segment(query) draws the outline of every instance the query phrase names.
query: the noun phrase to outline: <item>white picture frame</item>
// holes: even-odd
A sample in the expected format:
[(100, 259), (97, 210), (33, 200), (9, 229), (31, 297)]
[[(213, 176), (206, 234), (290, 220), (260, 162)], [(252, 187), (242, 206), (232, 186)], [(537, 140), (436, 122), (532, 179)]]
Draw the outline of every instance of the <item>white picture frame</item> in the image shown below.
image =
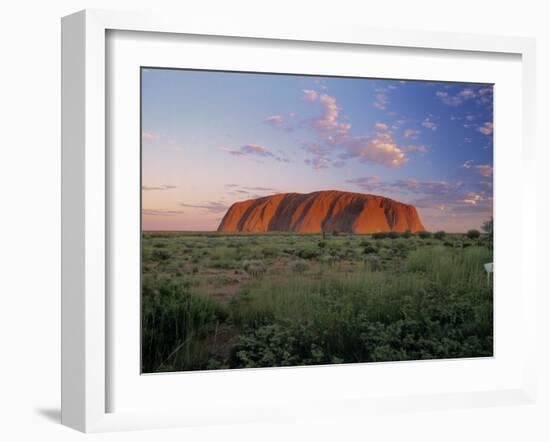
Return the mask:
[[(479, 388), (459, 393), (434, 392), (410, 395), (393, 392), (376, 397), (333, 397), (261, 407), (235, 401), (233, 412), (224, 416), (198, 409), (196, 413), (172, 410), (109, 412), (108, 397), (112, 387), (109, 376), (110, 346), (107, 338), (110, 319), (107, 270), (110, 233), (106, 221), (112, 208), (109, 192), (106, 121), (109, 115), (106, 78), (107, 52), (106, 36), (109, 31), (136, 31), (169, 34), (248, 38), (292, 42), (333, 43), (409, 49), (420, 48), (445, 51), (466, 51), (475, 53), (512, 54), (521, 57), (522, 92), (521, 131), (522, 186), (521, 237), (521, 302), (523, 313), (519, 320), (525, 336), (534, 337), (537, 297), (534, 270), (528, 267), (526, 257), (535, 255), (534, 227), (536, 200), (534, 168), (535, 44), (534, 39), (407, 31), (396, 31), (316, 25), (298, 28), (280, 24), (267, 27), (263, 24), (249, 23), (245, 26), (198, 21), (191, 17), (178, 18), (95, 10), (86, 10), (63, 18), (62, 25), (62, 347), (62, 424), (86, 432), (208, 424), (220, 422), (245, 422), (302, 417), (341, 415), (360, 415), (375, 410), (391, 411), (530, 403), (536, 398), (534, 339), (527, 339), (523, 358), (521, 382), (505, 388), (484, 390)], [(266, 382), (274, 371), (254, 371), (257, 382)], [(333, 372), (344, 367), (330, 367)]]

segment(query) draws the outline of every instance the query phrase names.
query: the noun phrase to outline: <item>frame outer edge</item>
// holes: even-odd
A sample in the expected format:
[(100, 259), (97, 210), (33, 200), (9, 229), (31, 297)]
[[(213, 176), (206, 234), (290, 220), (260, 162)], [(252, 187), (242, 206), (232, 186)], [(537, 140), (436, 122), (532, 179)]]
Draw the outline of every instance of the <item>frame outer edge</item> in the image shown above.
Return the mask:
[[(523, 164), (522, 221), (533, 232), (537, 231), (538, 223), (537, 216), (538, 212), (537, 161), (537, 64), (537, 46), (536, 39), (525, 39), (522, 51), (523, 99), (522, 106), (522, 142)], [(532, 263), (532, 257), (537, 255), (537, 246), (534, 235), (523, 241), (522, 271), (523, 283), (524, 309), (523, 313), (527, 331), (528, 341), (526, 345), (526, 359), (524, 390), (532, 403), (536, 403), (538, 396), (538, 375), (536, 362), (540, 356), (536, 353), (542, 343), (537, 342), (541, 335), (537, 333), (537, 328), (541, 318), (537, 315), (541, 294), (538, 288), (537, 269)]]
[(105, 305), (106, 300), (105, 271), (106, 256), (105, 229), (106, 176), (105, 147), (105, 29), (101, 21), (87, 11), (81, 11), (62, 19), (62, 245), (62, 381), (61, 420), (64, 425), (85, 432), (97, 430), (101, 421), (105, 417), (106, 377), (106, 328)]
[(61, 236), (61, 299), (62, 319), (61, 332), (61, 424), (83, 431), (85, 426), (85, 329), (85, 293), (84, 289), (85, 279), (84, 243), (85, 227), (84, 193), (85, 141), (85, 14), (80, 12), (62, 19), (61, 39), (62, 43), (61, 79), (62, 87), (61, 99), (62, 137), (61, 155), (62, 167), (61, 194), (62, 229)]

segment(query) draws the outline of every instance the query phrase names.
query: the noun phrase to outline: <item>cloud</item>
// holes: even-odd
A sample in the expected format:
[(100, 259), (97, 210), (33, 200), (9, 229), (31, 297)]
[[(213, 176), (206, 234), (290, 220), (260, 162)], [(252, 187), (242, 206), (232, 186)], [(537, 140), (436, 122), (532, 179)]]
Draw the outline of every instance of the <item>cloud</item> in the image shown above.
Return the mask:
[(328, 168), (329, 166), (338, 167), (343, 167), (345, 164), (345, 162), (341, 160), (337, 160), (324, 156), (318, 156), (313, 158), (304, 160), (305, 164), (312, 166), (313, 169), (317, 171)]
[(225, 185), (226, 189), (226, 195), (230, 198), (234, 200), (254, 199), (264, 197), (270, 195), (279, 194), (283, 192), (276, 188), (271, 187), (259, 186), (243, 186), (234, 184), (236, 185)]
[(277, 129), (283, 130), (287, 132), (291, 132), (294, 130), (294, 126), (291, 121), (297, 114), (293, 112), (291, 112), (286, 115), (288, 116), (279, 115), (275, 115), (269, 116), (263, 120), (264, 123), (273, 127)]
[(481, 187), (477, 189), (467, 189), (463, 182), (453, 182), (432, 180), (402, 179), (391, 181), (383, 181), (377, 176), (368, 176), (347, 180), (348, 183), (353, 184), (363, 191), (393, 197), (401, 201), (408, 202), (418, 208), (450, 212), (457, 214), (474, 213), (489, 213), (492, 209), (492, 195)]
[(274, 192), (278, 192), (278, 190), (274, 188), (268, 187), (257, 186), (255, 187), (245, 187), (245, 189), (256, 191), (263, 191)]
[(493, 102), (493, 86), (488, 86), (486, 87), (480, 88), (478, 91), (478, 96), (477, 103), (486, 107), (491, 107)]
[(316, 101), (319, 95), (315, 90), (305, 89), (303, 91), (302, 89), (303, 95), (303, 99), (304, 99), (311, 102)]
[(334, 148), (334, 145), (329, 145), (318, 142), (313, 142), (309, 143), (304, 143), (303, 147), (305, 151), (314, 157), (303, 160), (305, 164), (312, 166), (313, 169), (317, 171), (328, 168), (328, 167), (333, 165), (337, 160), (331, 158), (331, 152)]
[(486, 189), (491, 189), (493, 188), (493, 184), (492, 181), (480, 181), (479, 184), (483, 187), (488, 188)]
[(325, 94), (319, 96), (319, 101), (323, 107), (324, 111), (322, 115), (316, 118), (311, 121), (312, 126), (319, 131), (325, 132), (330, 131), (335, 131), (342, 134), (347, 133), (351, 128), (351, 124), (339, 121), (339, 108), (336, 101), (336, 98)]
[[(388, 125), (383, 122), (376, 122), (373, 126), (373, 134), (351, 136), (350, 132), (352, 125), (340, 119), (341, 110), (335, 97), (324, 94), (313, 94), (308, 90), (304, 90), (309, 101), (321, 103), (323, 110), (322, 115), (309, 120), (310, 126), (317, 133), (318, 139), (313, 142), (304, 143), (303, 147), (312, 157), (306, 159), (305, 163), (317, 170), (325, 169), (329, 167), (341, 167), (345, 164), (343, 160), (350, 159), (356, 159), (361, 162), (383, 165), (389, 167), (399, 167), (407, 162), (405, 151), (427, 152), (426, 148), (422, 146), (410, 146), (402, 149), (397, 143)], [(376, 90), (381, 94), (382, 89)]]
[(264, 121), (265, 123), (273, 126), (280, 127), (283, 125), (284, 121), (284, 120), (283, 116), (279, 115), (268, 116)]
[(426, 117), (421, 124), (424, 127), (436, 131), (438, 126), (437, 125), (433, 120), (433, 116), (431, 115), (427, 117)]
[(228, 205), (223, 202), (220, 201), (216, 202), (207, 202), (200, 204), (195, 204), (179, 203), (183, 207), (187, 207), (191, 208), (202, 209), (212, 213), (224, 213), (228, 209)]
[(260, 192), (281, 193), (278, 189), (272, 187), (256, 186), (243, 186), (235, 184), (226, 184), (225, 187), (230, 189), (230, 192), (247, 193), (256, 192)]
[(142, 186), (142, 191), (162, 190), (168, 190), (177, 188), (177, 186), (163, 184), (159, 186)]
[(479, 165), (475, 166), (476, 171), (481, 175), (487, 177), (489, 177), (493, 175), (493, 166), (487, 164), (485, 165)]
[(176, 216), (185, 213), (184, 211), (178, 210), (153, 209), (142, 209), (141, 214), (147, 216)]
[(494, 126), (492, 122), (485, 122), (483, 126), (478, 128), (478, 131), (485, 135), (490, 135), (494, 132), (493, 131)]
[(374, 107), (380, 110), (386, 110), (389, 103), (388, 95), (384, 92), (380, 91), (375, 96), (375, 100), (372, 105)]
[(461, 186), (461, 184), (451, 184), (446, 181), (424, 181), (413, 179), (400, 179), (392, 181), (381, 181), (379, 177), (375, 176), (369, 176), (348, 180), (347, 182), (356, 185), (363, 190), (370, 191), (375, 191), (393, 193), (422, 194), (432, 196), (437, 196), (454, 193), (455, 189)]
[(474, 172), (482, 176), (487, 177), (491, 177), (493, 174), (493, 166), (489, 164), (487, 164), (475, 165), (473, 160), (468, 160), (463, 163), (462, 168), (466, 169), (470, 169)]
[(142, 140), (147, 141), (151, 141), (155, 139), (157, 137), (150, 132), (142, 131)]
[(379, 132), (373, 137), (364, 136), (354, 137), (348, 137), (341, 143), (346, 150), (341, 156), (342, 159), (356, 158), (360, 161), (374, 164), (378, 164), (390, 167), (396, 167), (401, 166), (408, 161), (404, 150), (397, 145), (391, 132)]
[(408, 128), (404, 130), (403, 135), (405, 138), (410, 139), (417, 139), (419, 134), (420, 134), (420, 131), (414, 129)]
[(472, 205), (477, 205), (478, 203), (479, 202), (484, 201), (487, 199), (483, 195), (472, 192), (469, 192), (466, 198), (461, 201), (465, 203), (465, 204)]
[(450, 94), (446, 91), (437, 91), (435, 95), (445, 104), (451, 106), (456, 107), (461, 105), (465, 102), (476, 97), (477, 95), (476, 91), (472, 88), (468, 87), (455, 94)]
[(417, 152), (422, 153), (424, 154), (429, 152), (429, 150), (426, 146), (422, 145), (413, 145), (411, 144), (401, 148), (403, 151), (408, 153), (411, 152)]
[(242, 152), (246, 154), (257, 155), (263, 157), (274, 157), (275, 155), (271, 152), (269, 148), (256, 144), (248, 144), (241, 147), (241, 152)]
[(246, 154), (240, 150), (236, 150), (223, 147), (220, 149), (222, 150), (233, 156), (242, 156)]
[(271, 158), (277, 161), (282, 162), (287, 162), (291, 161), (288, 158), (274, 154), (269, 148), (261, 145), (252, 143), (242, 146), (238, 149), (231, 149), (223, 147), (221, 149), (231, 155), (239, 157), (242, 156), (249, 156), (265, 158)]

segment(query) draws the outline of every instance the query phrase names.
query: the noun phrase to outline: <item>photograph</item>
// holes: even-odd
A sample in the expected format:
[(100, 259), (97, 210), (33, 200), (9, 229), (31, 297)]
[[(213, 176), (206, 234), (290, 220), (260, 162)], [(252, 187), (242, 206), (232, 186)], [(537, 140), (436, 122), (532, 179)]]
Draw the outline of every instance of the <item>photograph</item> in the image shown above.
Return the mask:
[(151, 373), (493, 357), (493, 84), (410, 79), (331, 76), (291, 73), (239, 72), (141, 66), (140, 76), (141, 202), (141, 373)]

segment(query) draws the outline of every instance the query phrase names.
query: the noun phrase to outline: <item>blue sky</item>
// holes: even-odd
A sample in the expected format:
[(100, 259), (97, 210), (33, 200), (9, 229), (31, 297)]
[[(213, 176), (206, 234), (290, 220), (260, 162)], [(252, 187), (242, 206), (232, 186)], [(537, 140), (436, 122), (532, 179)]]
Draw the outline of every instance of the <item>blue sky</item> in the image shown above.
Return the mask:
[(382, 195), (415, 205), (426, 229), (458, 232), (478, 227), (492, 215), (493, 135), (493, 86), (484, 84), (412, 81), (157, 69), (142, 69), (142, 215), (144, 230), (215, 230), (227, 209), (233, 202), (282, 192), (307, 192), (332, 189)]

